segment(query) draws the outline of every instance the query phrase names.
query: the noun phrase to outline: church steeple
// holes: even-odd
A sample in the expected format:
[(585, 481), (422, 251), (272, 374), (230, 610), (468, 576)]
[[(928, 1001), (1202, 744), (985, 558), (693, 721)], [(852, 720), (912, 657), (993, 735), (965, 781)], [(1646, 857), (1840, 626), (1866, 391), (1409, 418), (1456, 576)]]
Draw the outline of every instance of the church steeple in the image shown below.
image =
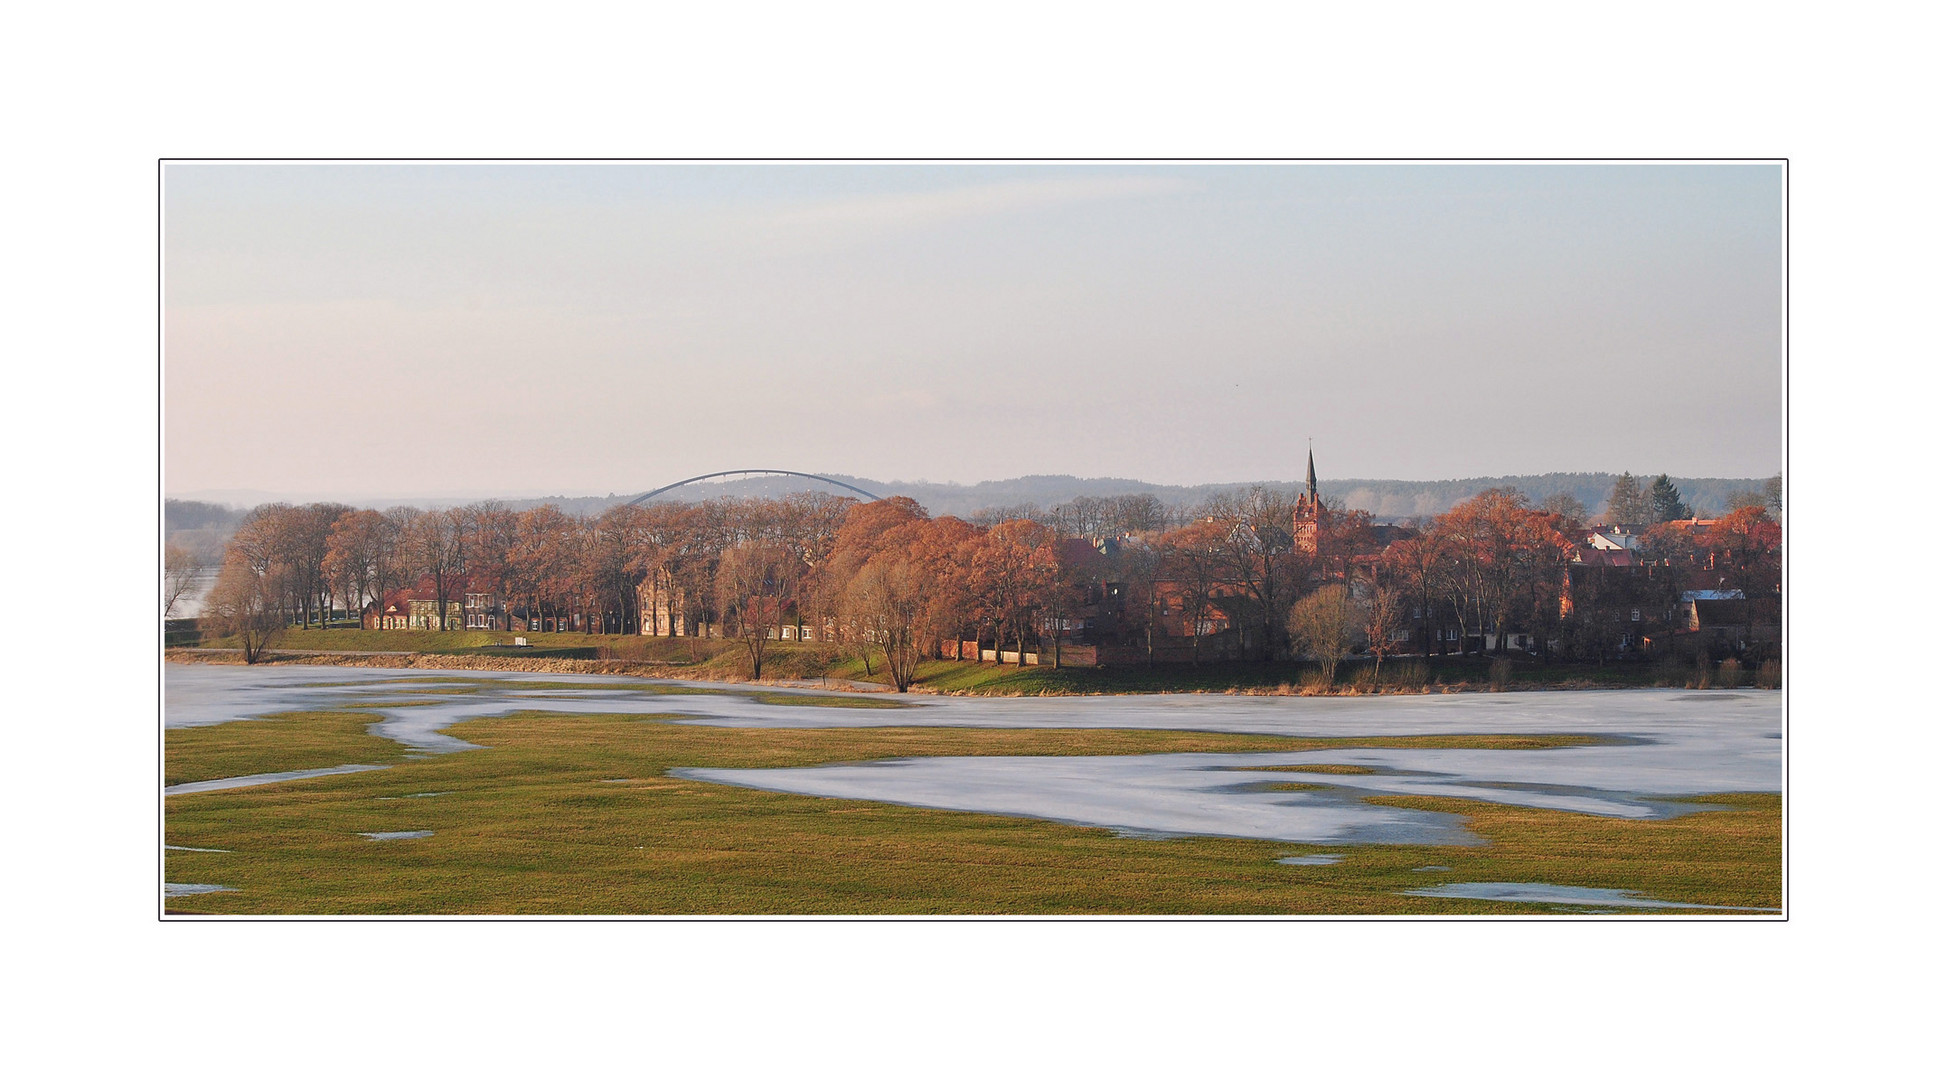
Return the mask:
[(1308, 444), (1306, 492), (1298, 500), (1293, 509), (1293, 525), (1292, 529), (1294, 550), (1307, 555), (1317, 555), (1319, 550), (1319, 536), (1323, 513), (1323, 508), (1319, 497), (1314, 456)]

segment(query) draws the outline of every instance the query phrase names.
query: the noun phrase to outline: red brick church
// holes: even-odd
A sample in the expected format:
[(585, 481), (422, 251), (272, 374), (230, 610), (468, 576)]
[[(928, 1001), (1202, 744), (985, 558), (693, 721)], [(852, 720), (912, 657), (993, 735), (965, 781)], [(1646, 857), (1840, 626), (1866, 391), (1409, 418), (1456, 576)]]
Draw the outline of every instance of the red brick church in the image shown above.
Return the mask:
[(1305, 555), (1316, 555), (1319, 551), (1319, 542), (1325, 511), (1319, 495), (1314, 460), (1308, 447), (1306, 492), (1298, 498), (1293, 511), (1292, 537), (1294, 550)]

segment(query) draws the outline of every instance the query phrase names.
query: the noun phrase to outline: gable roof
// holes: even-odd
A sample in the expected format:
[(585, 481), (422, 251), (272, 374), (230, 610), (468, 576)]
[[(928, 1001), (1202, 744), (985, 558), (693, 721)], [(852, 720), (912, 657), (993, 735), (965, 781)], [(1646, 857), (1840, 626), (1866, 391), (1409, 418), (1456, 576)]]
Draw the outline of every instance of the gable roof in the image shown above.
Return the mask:
[(1618, 549), (1599, 549), (1585, 548), (1576, 550), (1573, 554), (1574, 561), (1583, 565), (1618, 567), (1629, 567), (1637, 565), (1633, 551)]

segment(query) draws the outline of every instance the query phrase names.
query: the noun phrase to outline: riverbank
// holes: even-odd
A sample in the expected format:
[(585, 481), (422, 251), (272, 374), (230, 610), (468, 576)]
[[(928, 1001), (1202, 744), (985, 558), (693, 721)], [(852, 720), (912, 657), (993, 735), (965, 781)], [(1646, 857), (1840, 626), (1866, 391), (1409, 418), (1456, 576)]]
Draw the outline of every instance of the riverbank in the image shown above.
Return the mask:
[[(1540, 662), (1532, 658), (1448, 657), (1393, 657), (1376, 671), (1370, 659), (1347, 662), (1327, 687), (1316, 663), (1232, 661), (1148, 669), (1028, 666), (943, 660), (922, 661), (910, 692), (921, 694), (1031, 696), (1180, 693), (1306, 696), (1634, 688), (1727, 689), (1775, 684), (1775, 672), (1697, 668), (1680, 662), (1595, 665)], [(775, 642), (768, 645), (762, 679), (751, 679), (747, 653), (737, 640), (567, 634), (530, 634), (528, 648), (512, 647), (510, 634), (476, 631), (427, 632), (336, 629), (287, 632), (265, 662), (370, 667), (613, 675), (786, 686), (814, 685), (865, 691), (892, 691), (881, 662), (827, 645)], [(164, 658), (178, 662), (240, 663), (240, 654), (221, 638), (197, 648), (168, 648)]]

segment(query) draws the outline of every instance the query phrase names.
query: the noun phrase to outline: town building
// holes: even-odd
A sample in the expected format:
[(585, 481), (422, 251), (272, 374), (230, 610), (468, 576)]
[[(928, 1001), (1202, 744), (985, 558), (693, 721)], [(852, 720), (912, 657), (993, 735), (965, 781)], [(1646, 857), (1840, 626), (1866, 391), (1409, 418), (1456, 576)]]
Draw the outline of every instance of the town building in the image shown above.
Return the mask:
[(1308, 556), (1319, 555), (1325, 512), (1318, 489), (1314, 458), (1308, 447), (1306, 491), (1299, 497), (1293, 511), (1292, 528), (1293, 550)]
[(456, 577), (447, 581), (444, 620), (440, 618), (439, 592), (432, 577), (426, 576), (413, 586), (392, 590), (379, 601), (368, 603), (361, 614), (361, 625), (368, 629), (397, 629), (430, 630), (460, 628), (465, 622), (464, 581)]
[(683, 637), (688, 636), (718, 637), (722, 633), (716, 622), (714, 609), (696, 589), (680, 581), (665, 567), (658, 567), (646, 575), (636, 590), (641, 635), (647, 636)]

